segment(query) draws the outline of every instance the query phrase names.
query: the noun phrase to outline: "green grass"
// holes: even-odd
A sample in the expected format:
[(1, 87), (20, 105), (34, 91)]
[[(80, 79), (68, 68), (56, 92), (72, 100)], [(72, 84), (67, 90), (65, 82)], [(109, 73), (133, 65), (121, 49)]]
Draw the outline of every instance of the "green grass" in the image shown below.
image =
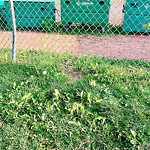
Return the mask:
[(0, 50), (0, 138), (0, 146), (3, 150), (21, 149), (19, 150), (32, 149), (42, 150), (45, 149), (52, 149), (69, 150), (73, 149), (108, 150), (122, 150), (129, 149), (150, 150), (150, 104), (150, 62), (143, 61), (117, 60), (85, 56), (75, 56), (67, 54), (59, 54), (47, 52), (28, 51), (20, 50), (17, 54), (17, 62), (11, 62), (10, 50), (3, 50)]

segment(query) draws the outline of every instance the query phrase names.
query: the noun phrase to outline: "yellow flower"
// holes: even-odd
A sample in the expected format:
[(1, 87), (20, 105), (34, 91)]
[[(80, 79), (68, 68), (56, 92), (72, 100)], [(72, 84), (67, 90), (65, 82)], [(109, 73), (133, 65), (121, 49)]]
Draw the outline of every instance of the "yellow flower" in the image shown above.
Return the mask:
[(95, 87), (96, 85), (96, 81), (95, 80), (91, 80), (90, 83), (91, 86)]

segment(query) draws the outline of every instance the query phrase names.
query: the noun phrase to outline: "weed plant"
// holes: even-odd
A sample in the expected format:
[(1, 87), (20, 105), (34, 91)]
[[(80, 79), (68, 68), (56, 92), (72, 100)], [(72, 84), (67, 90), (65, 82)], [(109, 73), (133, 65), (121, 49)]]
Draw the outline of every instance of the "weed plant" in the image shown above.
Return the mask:
[(10, 51), (5, 49), (0, 51), (0, 145), (1, 149), (18, 149), (22, 150), (31, 149), (43, 150), (52, 149), (69, 150), (73, 149), (100, 150), (148, 150), (150, 149), (150, 72), (150, 62), (125, 60), (117, 60), (95, 57), (97, 56), (75, 56), (67, 54), (59, 54), (41, 51), (41, 52), (32, 50), (28, 51), (20, 50), (17, 54), (17, 62), (12, 62), (9, 55)]

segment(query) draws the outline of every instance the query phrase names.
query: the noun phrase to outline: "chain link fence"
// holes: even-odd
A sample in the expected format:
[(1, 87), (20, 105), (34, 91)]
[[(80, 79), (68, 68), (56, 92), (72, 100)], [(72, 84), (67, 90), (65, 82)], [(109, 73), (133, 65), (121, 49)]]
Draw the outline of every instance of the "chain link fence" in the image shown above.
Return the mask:
[[(148, 0), (137, 1), (133, 0), (64, 0), (14, 0), (14, 6), (17, 30), (17, 41), (16, 43), (17, 49), (40, 50), (45, 50), (61, 52), (65, 52), (77, 54), (96, 55), (104, 57), (116, 58), (133, 59), (139, 59), (150, 60), (150, 47), (149, 49), (150, 41), (150, 1)], [(12, 26), (10, 8), (9, 1), (0, 0), (0, 13), (1, 11), (0, 20), (0, 48), (11, 48), (11, 34)]]

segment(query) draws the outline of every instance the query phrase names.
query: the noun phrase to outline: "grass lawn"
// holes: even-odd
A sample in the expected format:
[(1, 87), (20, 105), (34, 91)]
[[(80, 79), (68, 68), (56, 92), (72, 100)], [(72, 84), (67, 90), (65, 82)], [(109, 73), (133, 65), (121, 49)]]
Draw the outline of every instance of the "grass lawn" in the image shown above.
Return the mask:
[(35, 150), (51, 149), (66, 150), (122, 150), (129, 149), (150, 150), (150, 62), (125, 60), (117, 60), (86, 56), (75, 56), (67, 54), (59, 54), (41, 51), (41, 52), (33, 51), (18, 51), (18, 58), (16, 63), (11, 62), (9, 50), (0, 49), (0, 146), (2, 150)]

